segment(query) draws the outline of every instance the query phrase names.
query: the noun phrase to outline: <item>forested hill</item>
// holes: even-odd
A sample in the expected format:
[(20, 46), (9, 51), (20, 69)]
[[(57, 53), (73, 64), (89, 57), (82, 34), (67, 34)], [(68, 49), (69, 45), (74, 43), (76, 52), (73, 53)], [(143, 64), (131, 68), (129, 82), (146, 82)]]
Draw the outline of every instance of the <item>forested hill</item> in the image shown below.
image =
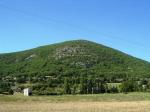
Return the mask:
[(33, 76), (46, 76), (59, 78), (70, 77), (94, 77), (105, 76), (106, 78), (110, 78), (114, 77), (118, 78), (127, 77), (140, 77), (144, 76), (145, 77), (149, 77), (150, 75), (150, 63), (147, 62), (128, 55), (117, 50), (92, 42), (84, 40), (76, 40), (72, 41), (69, 41), (57, 44), (54, 44), (40, 47), (33, 49), (20, 52), (13, 53), (3, 54), (0, 55), (0, 75), (3, 76), (18, 76), (22, 75)]

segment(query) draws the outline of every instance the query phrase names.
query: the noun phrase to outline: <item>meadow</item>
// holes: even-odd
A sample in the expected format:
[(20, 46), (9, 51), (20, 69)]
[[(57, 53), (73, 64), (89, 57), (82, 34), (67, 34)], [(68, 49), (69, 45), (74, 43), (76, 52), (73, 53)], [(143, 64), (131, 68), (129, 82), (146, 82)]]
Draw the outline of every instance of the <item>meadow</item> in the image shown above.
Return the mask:
[(0, 95), (0, 112), (149, 112), (150, 110), (150, 93), (132, 93), (124, 94), (120, 93), (118, 94), (107, 94), (87, 95), (72, 95), (52, 96), (34, 96), (26, 97), (20, 94), (18, 96), (18, 94), (13, 96), (5, 95)]

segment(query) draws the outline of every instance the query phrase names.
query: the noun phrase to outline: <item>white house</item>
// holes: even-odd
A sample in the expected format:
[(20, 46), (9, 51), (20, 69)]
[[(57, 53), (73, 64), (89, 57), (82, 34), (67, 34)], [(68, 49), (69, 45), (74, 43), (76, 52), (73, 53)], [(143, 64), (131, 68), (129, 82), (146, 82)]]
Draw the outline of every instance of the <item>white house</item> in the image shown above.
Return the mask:
[(24, 96), (30, 96), (32, 94), (32, 90), (29, 88), (25, 88), (23, 92), (24, 92)]

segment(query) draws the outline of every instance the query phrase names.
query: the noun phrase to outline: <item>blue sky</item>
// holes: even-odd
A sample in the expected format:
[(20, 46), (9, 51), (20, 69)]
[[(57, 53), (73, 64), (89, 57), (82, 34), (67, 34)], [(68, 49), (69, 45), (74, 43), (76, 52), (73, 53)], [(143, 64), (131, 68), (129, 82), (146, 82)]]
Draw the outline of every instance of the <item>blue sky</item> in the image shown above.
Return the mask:
[(91, 40), (122, 51), (129, 54), (134, 56), (145, 60), (150, 61), (150, 54), (149, 50), (150, 46), (150, 6), (149, 8), (150, 2), (149, 0), (0, 0), (0, 53), (14, 52), (54, 43), (60, 42), (68, 40), (81, 39)]

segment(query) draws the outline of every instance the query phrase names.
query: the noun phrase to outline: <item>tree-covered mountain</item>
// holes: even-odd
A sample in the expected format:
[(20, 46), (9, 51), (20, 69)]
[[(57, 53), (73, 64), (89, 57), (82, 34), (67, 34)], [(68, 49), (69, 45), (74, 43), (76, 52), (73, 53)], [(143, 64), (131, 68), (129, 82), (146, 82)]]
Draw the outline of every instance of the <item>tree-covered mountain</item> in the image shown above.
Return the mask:
[(0, 54), (0, 80), (13, 80), (12, 82), (22, 83), (39, 84), (47, 84), (48, 87), (55, 89), (61, 88), (65, 85), (71, 84), (72, 88), (76, 85), (80, 84), (84, 79), (98, 79), (105, 78), (108, 82), (112, 82), (118, 80), (123, 80), (129, 77), (132, 78), (144, 78), (142, 77), (149, 78), (150, 76), (150, 63), (140, 59), (136, 58), (114, 49), (92, 42), (84, 40), (75, 40), (73, 41), (69, 41), (61, 43), (44, 46), (20, 52), (10, 53), (4, 54)]
[[(46, 72), (50, 75), (54, 73), (53, 72), (57, 71), (55, 75), (59, 75), (61, 74), (69, 76), (76, 75), (80, 75), (85, 73), (85, 71), (90, 73), (91, 72), (95, 73), (90, 75), (92, 75), (97, 74), (95, 75), (101, 74), (105, 75), (110, 74), (116, 75), (118, 76), (122, 74), (123, 75), (128, 74), (126, 75), (139, 76), (145, 75), (146, 76), (150, 76), (150, 63), (147, 62), (133, 57), (121, 52), (105, 46), (92, 42), (84, 40), (76, 40), (74, 41), (70, 41), (52, 45), (44, 46), (29, 50), (26, 51), (13, 53), (3, 54), (0, 55), (0, 73), (1, 75), (5, 75), (22, 74), (20, 73), (26, 74), (39, 73), (43, 76)], [(75, 74), (71, 72), (76, 72), (77, 71), (79, 71)]]

